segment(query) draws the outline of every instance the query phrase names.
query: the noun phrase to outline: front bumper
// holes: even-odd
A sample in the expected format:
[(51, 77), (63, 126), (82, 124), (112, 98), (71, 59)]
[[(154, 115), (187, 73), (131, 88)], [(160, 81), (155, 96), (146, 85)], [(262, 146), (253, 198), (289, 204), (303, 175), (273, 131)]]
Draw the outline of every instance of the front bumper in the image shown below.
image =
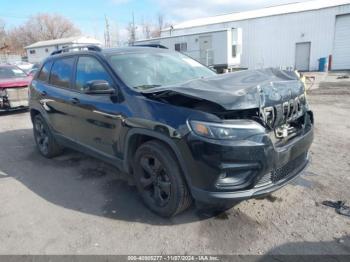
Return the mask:
[(17, 87), (15, 88), (7, 88), (0, 90), (0, 111), (6, 111), (19, 110), (25, 108), (27, 108), (29, 104), (28, 101), (28, 87)]
[(267, 183), (263, 186), (258, 186), (247, 190), (228, 192), (213, 192), (202, 190), (198, 188), (192, 188), (192, 195), (197, 201), (214, 204), (219, 203), (226, 202), (243, 200), (253, 198), (261, 197), (269, 194), (281, 188), (292, 181), (296, 178), (303, 173), (303, 172), (307, 167), (309, 163), (309, 155), (302, 166), (296, 170), (289, 176), (284, 179), (279, 181), (275, 183)]
[(262, 196), (270, 193), (282, 187), (294, 179), (304, 171), (309, 162), (309, 158), (308, 151), (313, 140), (313, 124), (306, 131), (282, 146), (277, 146), (273, 143), (269, 134), (253, 136), (249, 140), (241, 141), (209, 141), (191, 134), (186, 138), (190, 153), (186, 155), (187, 164), (190, 171), (189, 185), (191, 189), (192, 196), (198, 201), (208, 203), (216, 203), (240, 200)]

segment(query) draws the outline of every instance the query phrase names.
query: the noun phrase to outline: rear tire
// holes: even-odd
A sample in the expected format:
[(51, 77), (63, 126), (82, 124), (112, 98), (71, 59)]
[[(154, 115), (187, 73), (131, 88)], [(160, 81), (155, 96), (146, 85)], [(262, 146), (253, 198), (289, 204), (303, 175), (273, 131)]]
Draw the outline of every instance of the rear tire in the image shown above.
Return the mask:
[(192, 204), (192, 198), (189, 191), (176, 158), (171, 150), (163, 143), (155, 140), (151, 140), (143, 144), (138, 148), (134, 157), (134, 168), (135, 182), (139, 192), (142, 197), (145, 204), (154, 212), (163, 217), (170, 217), (180, 213), (187, 209)]
[(34, 117), (33, 122), (33, 128), (35, 141), (40, 154), (47, 158), (51, 158), (59, 155), (62, 153), (63, 149), (57, 142), (52, 133), (49, 127), (42, 116), (39, 114)]

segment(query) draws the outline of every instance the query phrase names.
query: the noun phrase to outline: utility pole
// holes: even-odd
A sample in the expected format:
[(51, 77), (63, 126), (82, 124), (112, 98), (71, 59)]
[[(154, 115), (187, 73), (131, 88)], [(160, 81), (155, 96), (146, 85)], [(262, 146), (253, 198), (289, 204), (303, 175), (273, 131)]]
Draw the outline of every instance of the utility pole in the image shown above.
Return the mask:
[(107, 17), (105, 14), (105, 35), (104, 33), (105, 41), (105, 47), (109, 48), (110, 47), (111, 47), (110, 35), (109, 22)]

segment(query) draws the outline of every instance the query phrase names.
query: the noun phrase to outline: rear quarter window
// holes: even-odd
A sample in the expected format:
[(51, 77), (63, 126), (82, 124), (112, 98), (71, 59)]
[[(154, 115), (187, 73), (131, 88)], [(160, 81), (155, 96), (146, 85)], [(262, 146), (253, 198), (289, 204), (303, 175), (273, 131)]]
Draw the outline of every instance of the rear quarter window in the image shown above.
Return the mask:
[(38, 80), (45, 82), (47, 82), (49, 78), (50, 71), (52, 64), (51, 60), (50, 62), (46, 62), (39, 73), (37, 79)]
[(59, 59), (54, 62), (51, 70), (50, 79), (50, 84), (56, 86), (66, 88), (70, 88), (71, 86), (71, 81), (74, 64), (75, 59), (76, 58), (73, 57), (69, 58), (65, 58)]

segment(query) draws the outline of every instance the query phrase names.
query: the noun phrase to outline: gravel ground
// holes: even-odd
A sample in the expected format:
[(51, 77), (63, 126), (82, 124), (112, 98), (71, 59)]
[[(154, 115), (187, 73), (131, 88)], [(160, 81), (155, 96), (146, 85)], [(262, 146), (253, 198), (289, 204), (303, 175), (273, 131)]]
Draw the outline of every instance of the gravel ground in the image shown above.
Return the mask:
[(350, 82), (343, 80), (320, 83), (319, 89), (313, 89), (308, 97), (316, 119), (315, 140), (311, 150), (312, 162), (307, 172), (292, 183), (265, 199), (244, 201), (233, 208), (216, 216), (208, 217), (194, 208), (170, 220), (159, 218), (142, 205), (134, 187), (128, 185), (124, 176), (110, 166), (92, 158), (72, 151), (52, 160), (43, 159), (35, 149), (28, 112), (20, 112), (0, 115), (0, 254), (350, 254), (350, 218), (337, 214), (334, 209), (319, 204), (324, 200), (350, 200), (350, 117)]

